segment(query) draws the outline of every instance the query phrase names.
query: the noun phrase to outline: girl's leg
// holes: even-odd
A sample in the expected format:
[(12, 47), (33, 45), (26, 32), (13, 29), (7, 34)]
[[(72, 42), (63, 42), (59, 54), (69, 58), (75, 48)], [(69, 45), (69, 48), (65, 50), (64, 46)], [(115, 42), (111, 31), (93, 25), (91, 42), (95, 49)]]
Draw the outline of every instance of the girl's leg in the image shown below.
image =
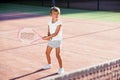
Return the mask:
[(50, 55), (52, 48), (49, 46), (47, 46), (46, 53), (47, 60), (48, 64), (51, 64), (51, 59)]
[(58, 48), (56, 48), (56, 55), (59, 65), (60, 68), (62, 68), (62, 60), (60, 54), (60, 47)]

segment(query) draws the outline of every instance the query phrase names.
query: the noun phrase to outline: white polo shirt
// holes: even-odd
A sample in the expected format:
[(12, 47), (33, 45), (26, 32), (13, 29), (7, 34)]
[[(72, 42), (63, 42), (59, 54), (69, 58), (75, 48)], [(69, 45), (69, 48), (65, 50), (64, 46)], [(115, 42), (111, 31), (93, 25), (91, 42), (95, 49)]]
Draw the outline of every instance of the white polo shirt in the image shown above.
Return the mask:
[[(54, 23), (52, 23), (52, 19), (51, 19), (48, 24), (49, 25), (50, 33), (51, 34), (55, 33), (56, 29), (57, 29), (58, 25), (62, 25), (62, 22), (59, 20)], [(61, 27), (59, 32), (56, 36), (52, 38), (52, 42), (54, 40), (62, 40), (62, 27)]]

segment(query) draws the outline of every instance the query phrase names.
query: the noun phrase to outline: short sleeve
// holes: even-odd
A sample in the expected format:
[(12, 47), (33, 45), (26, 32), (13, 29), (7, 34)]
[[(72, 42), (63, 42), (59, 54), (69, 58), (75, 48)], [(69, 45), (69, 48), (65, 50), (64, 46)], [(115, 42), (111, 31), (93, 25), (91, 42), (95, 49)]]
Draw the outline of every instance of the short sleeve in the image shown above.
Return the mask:
[(58, 20), (57, 23), (57, 25), (62, 25), (62, 21)]

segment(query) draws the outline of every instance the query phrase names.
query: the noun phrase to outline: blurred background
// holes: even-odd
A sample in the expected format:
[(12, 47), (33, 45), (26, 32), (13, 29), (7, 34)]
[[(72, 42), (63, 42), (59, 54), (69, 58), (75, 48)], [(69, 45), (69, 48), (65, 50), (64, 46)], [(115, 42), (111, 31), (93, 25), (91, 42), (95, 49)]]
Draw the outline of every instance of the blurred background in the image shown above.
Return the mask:
[(1, 3), (10, 3), (25, 4), (30, 5), (45, 6), (52, 6), (52, 1), (55, 1), (55, 5), (60, 7), (69, 8), (85, 9), (89, 10), (87, 9), (94, 10), (101, 10), (116, 11), (120, 11), (120, 0), (0, 0)]

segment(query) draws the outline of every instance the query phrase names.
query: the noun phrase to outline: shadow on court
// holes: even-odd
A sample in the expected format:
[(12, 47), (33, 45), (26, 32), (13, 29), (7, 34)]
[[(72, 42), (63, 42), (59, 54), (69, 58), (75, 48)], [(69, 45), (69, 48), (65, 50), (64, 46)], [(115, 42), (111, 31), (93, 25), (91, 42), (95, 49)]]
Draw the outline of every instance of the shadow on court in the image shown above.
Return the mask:
[(36, 79), (34, 80), (39, 80), (52, 76), (58, 75), (58, 73), (54, 73), (49, 75)]
[(13, 13), (1, 14), (0, 15), (0, 21), (8, 20), (17, 19), (32, 18), (34, 17), (45, 16), (43, 15), (38, 14), (40, 15), (37, 14), (32, 14), (24, 13), (16, 12), (18, 13), (14, 12)]
[(26, 74), (19, 76), (11, 79), (9, 80), (14, 80), (22, 78), (36, 73), (43, 71), (46, 71), (44, 69), (40, 69), (38, 70), (37, 70), (33, 72)]

